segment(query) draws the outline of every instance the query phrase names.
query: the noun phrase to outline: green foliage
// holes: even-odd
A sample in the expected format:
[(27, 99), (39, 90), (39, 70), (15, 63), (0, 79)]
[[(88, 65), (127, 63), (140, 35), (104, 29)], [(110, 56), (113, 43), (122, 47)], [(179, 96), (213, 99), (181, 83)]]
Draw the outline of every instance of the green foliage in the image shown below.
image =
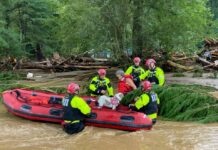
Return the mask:
[(5, 1), (1, 1), (3, 2), (0, 2), (0, 52), (1, 56), (0, 57), (9, 56), (19, 56), (21, 53), (21, 45), (19, 41), (19, 35), (11, 29), (6, 28), (6, 18), (5, 13), (4, 13), (6, 9), (5, 5), (3, 5)]
[(0, 2), (2, 9), (0, 10), (1, 14), (0, 21), (1, 24), (0, 29), (0, 50), (1, 56), (26, 56), (31, 53), (34, 54), (37, 49), (43, 49), (43, 53), (46, 54), (52, 53), (57, 48), (59, 48), (56, 42), (56, 38), (54, 32), (54, 26), (59, 26), (56, 22), (55, 12), (57, 8), (57, 1), (51, 0), (36, 0), (38, 1), (32, 0), (5, 0), (2, 2)]
[(11, 20), (15, 20), (11, 21), (10, 25), (13, 26), (13, 25), (19, 30), (20, 34), (20, 40), (24, 47), (25, 46), (29, 44), (33, 47), (33, 50), (35, 48), (37, 44), (40, 44), (44, 49), (49, 51), (53, 42), (53, 38), (51, 33), (53, 26), (57, 25), (54, 20), (55, 19), (53, 9), (53, 7), (55, 7), (53, 2), (49, 0), (45, 1), (44, 0), (40, 0), (34, 1), (36, 0), (31, 0), (25, 1), (27, 0), (24, 0), (20, 1), (15, 1), (9, 10), (10, 12), (9, 16)]
[(103, 1), (99, 0), (90, 1), (86, 0), (78, 1), (74, 0), (72, 1), (66, 0), (62, 7), (61, 12), (62, 29), (66, 30), (60, 30), (63, 44), (63, 50), (67, 52), (76, 52), (91, 49), (101, 49), (106, 47), (112, 50), (116, 57), (121, 57), (124, 49), (131, 47), (134, 47), (134, 53), (140, 55), (142, 52), (142, 48), (163, 49), (170, 51), (196, 51), (196, 44), (203, 40), (204, 38), (212, 33), (214, 28), (210, 11), (207, 7), (207, 0), (181, 1), (177, 0), (161, 1), (156, 1), (148, 0), (145, 2), (122, 0), (118, 2), (114, 0)]
[(22, 51), (21, 49), (21, 45), (19, 41), (19, 37), (18, 34), (9, 29), (1, 28), (0, 29), (0, 52), (1, 56), (0, 57), (8, 56), (12, 56), (17, 57), (22, 56), (20, 55), (24, 53)]
[(215, 89), (210, 87), (206, 87), (198, 85), (182, 85), (174, 84), (176, 85), (172, 85), (161, 88), (158, 89), (157, 92), (161, 101), (161, 105), (159, 113), (163, 118), (171, 120), (182, 121), (193, 121), (205, 123), (216, 122), (218, 122), (218, 116), (217, 118), (218, 110), (218, 100), (207, 93), (210, 91), (215, 91)]
[(62, 50), (63, 48), (65, 54), (68, 55), (72, 53), (78, 53), (82, 51), (88, 50), (96, 47), (94, 46), (97, 36), (97, 31), (101, 29), (99, 29), (95, 28), (98, 23), (98, 19), (99, 17), (97, 8), (92, 6), (87, 0), (83, 0), (79, 1), (74, 0), (70, 1), (70, 0), (62, 4), (62, 8), (60, 10), (60, 22), (62, 22), (61, 27), (59, 34), (61, 38), (60, 39), (62, 44)]
[(134, 99), (142, 94), (142, 90), (140, 86), (138, 89), (137, 87), (137, 89), (130, 92), (126, 94), (123, 98), (120, 103), (127, 106), (131, 103)]
[(209, 8), (210, 6), (211, 11), (213, 14), (214, 15), (213, 18), (217, 20), (218, 18), (218, 4), (217, 0), (209, 0), (208, 3)]
[(61, 25), (61, 29), (59, 33), (61, 38), (62, 48), (63, 52), (67, 54), (72, 53), (78, 53), (82, 51), (86, 51), (92, 49), (100, 50), (107, 49), (111, 49), (116, 59), (119, 55), (122, 54), (124, 48), (130, 46), (131, 27), (129, 23), (128, 25), (130, 19), (128, 11), (129, 9), (129, 5), (127, 0), (121, 0), (118, 4), (116, 0), (103, 1), (99, 0), (93, 1), (83, 0), (79, 1), (74, 0), (70, 1), (65, 1), (60, 12), (61, 17), (60, 21), (64, 23)]
[(171, 0), (167, 2), (165, 1), (151, 1), (151, 3), (147, 9), (150, 12), (144, 20), (145, 34), (149, 35), (149, 39), (148, 46), (152, 48), (156, 47), (157, 49), (162, 48), (167, 50), (180, 51), (191, 51), (196, 50), (196, 44), (204, 38), (208, 32), (208, 23), (211, 22), (207, 19), (212, 18), (208, 8), (206, 6), (206, 0), (202, 0), (200, 1), (196, 0), (192, 1), (187, 1)]
[(37, 50), (41, 50), (44, 54), (48, 55), (55, 51), (57, 51), (67, 56), (71, 54), (78, 53), (93, 49), (97, 50), (110, 49), (113, 53), (113, 59), (123, 59), (123, 54), (125, 49), (132, 48), (135, 55), (149, 55), (141, 51), (143, 48), (152, 49), (156, 52), (158, 50), (163, 49), (168, 52), (175, 51), (181, 51), (192, 52), (196, 50), (196, 45), (206, 37), (216, 36), (216, 21), (214, 21), (212, 11), (217, 17), (216, 5), (218, 3), (213, 0), (200, 0), (184, 1), (176, 0), (160, 1), (148, 0), (144, 1), (132, 0), (133, 1), (125, 0), (108, 0), (104, 1), (100, 0), (62, 0), (2, 0), (0, 3), (0, 53), (2, 57), (10, 55), (15, 56), (33, 56)]
[(3, 72), (1, 73), (0, 74), (0, 83), (3, 82), (10, 80), (20, 80), (25, 78), (20, 75), (21, 74), (10, 72)]

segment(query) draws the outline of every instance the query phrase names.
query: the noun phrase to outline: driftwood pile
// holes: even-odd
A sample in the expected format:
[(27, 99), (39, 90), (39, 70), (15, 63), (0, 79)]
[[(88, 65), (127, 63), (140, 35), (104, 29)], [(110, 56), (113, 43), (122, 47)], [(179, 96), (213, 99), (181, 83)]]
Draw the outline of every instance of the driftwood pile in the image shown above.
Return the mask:
[(205, 39), (205, 47), (201, 53), (196, 56), (198, 62), (199, 62), (204, 65), (204, 68), (211, 68), (218, 69), (218, 41), (214, 39)]
[[(54, 53), (52, 58), (48, 59), (48, 58), (42, 61), (38, 61), (28, 60), (24, 59), (18, 60), (14, 58), (7, 58), (0, 61), (0, 71), (5, 70), (28, 69), (41, 69), (47, 71), (59, 72), (79, 70), (84, 70), (104, 68), (106, 69), (111, 67), (113, 63), (105, 59), (99, 59), (93, 58), (87, 55), (88, 51), (75, 56), (72, 55), (67, 58), (61, 57), (58, 53)], [(204, 47), (200, 53), (189, 56), (182, 52), (177, 52), (173, 53), (168, 57), (164, 51), (160, 50), (159, 53), (155, 53), (156, 55), (150, 57), (160, 60), (164, 58), (168, 58), (167, 61), (163, 59), (163, 64), (164, 68), (170, 71), (173, 69), (185, 71), (194, 71), (197, 67), (199, 70), (199, 64), (201, 64), (203, 69), (218, 69), (218, 41), (213, 39), (205, 39), (204, 43)], [(123, 62), (120, 61), (119, 63), (121, 66), (125, 65), (125, 61)]]
[(205, 39), (204, 43), (204, 47), (202, 51), (198, 54), (193, 54), (192, 56), (188, 56), (184, 53), (181, 52), (175, 53), (172, 54), (170, 59), (168, 60), (167, 61), (168, 65), (169, 65), (174, 68), (186, 71), (191, 71), (195, 70), (197, 64), (202, 64), (202, 69), (218, 69), (218, 41), (217, 41), (213, 39)]
[(180, 52), (181, 53), (177, 52), (179, 53), (174, 53), (172, 54), (170, 59), (168, 60), (167, 61), (168, 65), (172, 67), (177, 69), (186, 71), (190, 71), (194, 70), (195, 66), (195, 58), (191, 56), (189, 57), (185, 55), (187, 54)]
[[(46, 58), (46, 60), (40, 61), (22, 60), (24, 59), (19, 60), (10, 58), (11, 59), (6, 59), (0, 63), (0, 70), (9, 70), (14, 69), (12, 70), (21, 69), (41, 69), (46, 71), (63, 72), (65, 71), (82, 70), (97, 69), (102, 68), (106, 69), (110, 67), (111, 66), (110, 62), (104, 59), (95, 59), (90, 57), (78, 56), (71, 56), (67, 58), (62, 58), (58, 53), (54, 53), (52, 58), (50, 59)], [(9, 66), (7, 65), (10, 64)]]

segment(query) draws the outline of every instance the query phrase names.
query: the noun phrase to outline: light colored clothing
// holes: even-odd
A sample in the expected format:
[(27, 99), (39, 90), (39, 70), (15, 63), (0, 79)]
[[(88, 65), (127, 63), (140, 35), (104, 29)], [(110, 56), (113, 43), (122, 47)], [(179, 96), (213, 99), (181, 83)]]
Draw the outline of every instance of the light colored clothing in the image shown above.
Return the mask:
[(98, 102), (100, 108), (104, 106), (109, 108), (113, 108), (111, 109), (115, 110), (117, 106), (118, 106), (120, 102), (123, 97), (123, 94), (122, 93), (118, 93), (117, 95), (116, 93), (114, 97), (109, 97), (104, 95), (99, 97)]

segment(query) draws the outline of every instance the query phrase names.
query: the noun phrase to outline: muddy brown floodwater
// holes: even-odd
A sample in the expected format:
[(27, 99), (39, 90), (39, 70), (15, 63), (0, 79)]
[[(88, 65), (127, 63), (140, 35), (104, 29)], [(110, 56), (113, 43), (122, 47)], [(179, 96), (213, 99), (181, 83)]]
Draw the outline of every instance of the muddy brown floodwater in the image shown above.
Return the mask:
[[(130, 132), (92, 127), (86, 127), (84, 131), (75, 135), (68, 135), (62, 131), (61, 125), (56, 124), (36, 122), (23, 119), (12, 115), (7, 112), (2, 103), (0, 103), (0, 150), (218, 150), (218, 124), (206, 124), (188, 123), (164, 121), (158, 121), (158, 122), (151, 131), (146, 131)], [(72, 74), (69, 73), (64, 76), (57, 74), (54, 78), (50, 79), (46, 78), (45, 81), (39, 81), (39, 83), (34, 81), (26, 82), (23, 83), (34, 85), (36, 84), (42, 86), (60, 86), (64, 87), (71, 81), (73, 81)], [(210, 93), (215, 96), (218, 93)], [(50, 77), (46, 73), (45, 77)], [(65, 77), (69, 74), (69, 78)], [(83, 76), (81, 80), (85, 80)]]
[(130, 132), (108, 129), (92, 127), (86, 127), (84, 131), (78, 134), (74, 135), (68, 135), (63, 132), (60, 125), (56, 124), (36, 122), (26, 120), (12, 115), (8, 113), (2, 104), (0, 104), (0, 150), (32, 150), (36, 149), (39, 150), (43, 149), (50, 150), (110, 150), (169, 150), (173, 149), (180, 150), (218, 150), (218, 124), (205, 124), (184, 123), (178, 122), (158, 121), (157, 125), (150, 131), (146, 131)]

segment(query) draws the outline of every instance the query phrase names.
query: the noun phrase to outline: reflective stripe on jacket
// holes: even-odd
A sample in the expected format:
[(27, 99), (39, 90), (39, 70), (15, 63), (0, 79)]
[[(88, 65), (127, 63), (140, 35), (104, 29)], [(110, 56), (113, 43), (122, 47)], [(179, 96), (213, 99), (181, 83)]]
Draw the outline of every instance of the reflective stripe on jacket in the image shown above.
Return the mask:
[(85, 115), (87, 115), (91, 112), (91, 108), (89, 106), (85, 101), (85, 100), (77, 96), (69, 95), (70, 96), (66, 96), (62, 101), (63, 111), (64, 111), (63, 118), (66, 122), (73, 122), (71, 123), (79, 122), (79, 121), (84, 119), (85, 117)]
[(158, 106), (160, 103), (160, 101), (156, 93), (152, 92), (148, 93), (145, 93), (140, 96), (140, 98), (136, 101), (135, 106), (136, 107), (138, 111), (145, 113), (149, 118), (153, 119), (157, 118)]
[(161, 68), (157, 67), (153, 70), (148, 70), (143, 74), (139, 77), (141, 81), (146, 79), (152, 83), (155, 83), (159, 85), (159, 86), (163, 86), (165, 82), (165, 79), (164, 72)]
[(134, 79), (135, 78), (136, 78), (145, 73), (145, 72), (143, 68), (139, 66), (138, 67), (136, 66), (131, 66), (126, 70), (125, 74), (128, 75), (132, 75)]
[(112, 87), (109, 79), (105, 77), (104, 79), (100, 79), (99, 76), (95, 76), (97, 77), (92, 78), (91, 82), (89, 86), (89, 90), (91, 91), (92, 96), (96, 96), (103, 95), (101, 92), (101, 90), (103, 90), (107, 91), (109, 96), (113, 96), (113, 87)]

